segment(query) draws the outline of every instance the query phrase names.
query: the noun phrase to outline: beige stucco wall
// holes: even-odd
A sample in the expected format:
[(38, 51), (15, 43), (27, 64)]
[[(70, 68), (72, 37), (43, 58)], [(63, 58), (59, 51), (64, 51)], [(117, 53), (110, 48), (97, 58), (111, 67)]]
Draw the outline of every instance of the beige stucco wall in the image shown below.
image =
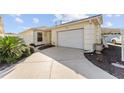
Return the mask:
[(51, 43), (51, 31), (48, 31), (46, 37), (46, 41), (47, 43)]
[[(51, 39), (51, 35), (50, 31), (38, 31), (40, 30), (36, 31), (35, 29), (35, 31), (30, 29), (30, 30), (23, 32), (18, 35), (22, 38), (23, 38), (23, 39), (27, 45), (31, 44), (32, 43), (36, 44), (34, 45), (46, 44), (50, 43)], [(37, 39), (37, 34), (38, 32), (42, 32), (43, 37), (43, 41), (42, 42), (38, 42)]]
[(95, 30), (95, 25), (91, 24), (88, 24), (84, 25), (84, 50), (93, 51), (94, 49), (94, 45), (96, 42), (95, 33), (96, 35)]
[(75, 24), (71, 24), (58, 27), (52, 29), (52, 37), (51, 41), (52, 39), (52, 44), (57, 46), (57, 31), (67, 30), (72, 29), (76, 29), (83, 28), (84, 30), (84, 50), (93, 51), (94, 49), (94, 44), (97, 43), (101, 43), (101, 29), (100, 25), (95, 25), (97, 24), (90, 23), (87, 21), (85, 22), (80, 22)]
[(24, 40), (27, 45), (32, 44), (30, 43), (34, 43), (33, 37), (34, 38), (33, 34), (33, 30), (28, 30), (30, 31), (26, 31), (19, 34), (20, 37)]
[(101, 33), (102, 29), (100, 24), (98, 25), (96, 25), (95, 28), (95, 35), (96, 43), (101, 44), (102, 32)]

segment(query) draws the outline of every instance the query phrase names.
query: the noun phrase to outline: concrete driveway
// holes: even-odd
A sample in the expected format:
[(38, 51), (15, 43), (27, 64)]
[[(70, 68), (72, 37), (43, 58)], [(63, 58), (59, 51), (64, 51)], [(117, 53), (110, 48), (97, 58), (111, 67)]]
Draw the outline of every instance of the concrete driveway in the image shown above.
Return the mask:
[(110, 79), (114, 79), (115, 77), (106, 72), (99, 68), (94, 65), (90, 62), (84, 57), (83, 50), (77, 49), (66, 48), (58, 47), (53, 47), (51, 48), (45, 49), (40, 51), (33, 54), (29, 57), (27, 58), (22, 62), (18, 64), (10, 70), (8, 74), (3, 77), (3, 79), (87, 79), (85, 78), (94, 79), (105, 79), (109, 78)]

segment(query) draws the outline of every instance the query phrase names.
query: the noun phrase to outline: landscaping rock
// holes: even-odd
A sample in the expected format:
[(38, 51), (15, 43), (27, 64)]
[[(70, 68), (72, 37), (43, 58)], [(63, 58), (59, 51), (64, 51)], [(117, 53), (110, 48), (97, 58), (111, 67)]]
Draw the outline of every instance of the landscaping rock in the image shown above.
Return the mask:
[(121, 60), (121, 47), (117, 46), (108, 45), (110, 46), (108, 47), (110, 48), (106, 49), (103, 50), (101, 55), (94, 53), (96, 52), (89, 54), (91, 53), (86, 53), (84, 54), (86, 58), (92, 62), (94, 64), (102, 69), (118, 78), (124, 79), (124, 67), (123, 69), (124, 65), (124, 62), (122, 61)]

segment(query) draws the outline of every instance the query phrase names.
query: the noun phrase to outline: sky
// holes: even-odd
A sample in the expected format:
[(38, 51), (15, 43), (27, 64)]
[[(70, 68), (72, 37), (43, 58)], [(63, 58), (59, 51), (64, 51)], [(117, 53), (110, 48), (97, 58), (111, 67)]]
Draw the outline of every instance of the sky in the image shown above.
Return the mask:
[[(85, 18), (96, 15), (97, 14), (0, 14), (1, 17), (2, 15), (4, 25), (4, 29), (6, 33), (18, 33), (23, 31), (29, 28), (35, 27), (50, 26), (48, 27), (56, 26), (54, 25), (61, 23), (59, 22), (65, 23), (71, 21)], [(123, 26), (124, 20), (124, 15), (122, 14), (103, 14), (103, 22), (102, 27), (119, 28), (120, 28), (124, 29), (124, 24)]]

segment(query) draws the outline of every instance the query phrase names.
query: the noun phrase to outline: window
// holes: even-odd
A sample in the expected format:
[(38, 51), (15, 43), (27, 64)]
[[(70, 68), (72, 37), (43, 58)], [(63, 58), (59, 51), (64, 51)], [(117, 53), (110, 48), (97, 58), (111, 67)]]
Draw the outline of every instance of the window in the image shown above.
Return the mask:
[(40, 42), (43, 40), (42, 35), (41, 31), (40, 33), (39, 31), (37, 34), (37, 41)]

